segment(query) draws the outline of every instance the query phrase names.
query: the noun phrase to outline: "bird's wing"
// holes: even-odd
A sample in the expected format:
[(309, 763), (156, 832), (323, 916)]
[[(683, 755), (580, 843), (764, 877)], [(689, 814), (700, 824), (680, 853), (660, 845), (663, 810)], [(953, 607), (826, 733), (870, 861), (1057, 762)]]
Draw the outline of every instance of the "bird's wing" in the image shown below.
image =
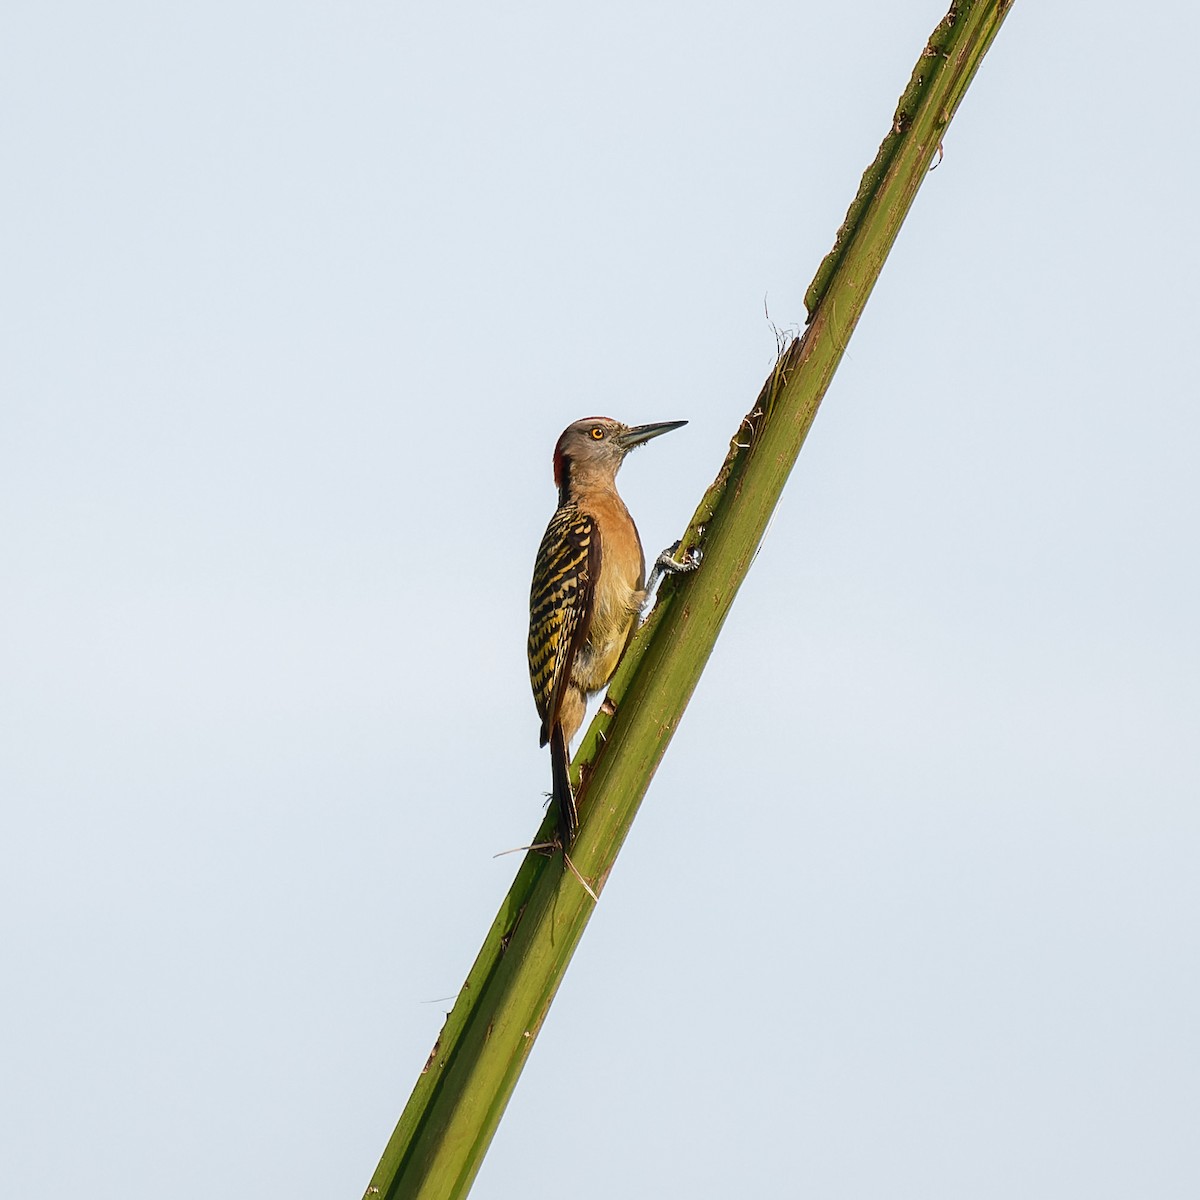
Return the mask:
[(531, 590), (528, 653), (531, 681), (538, 711), (542, 718), (541, 745), (547, 744), (570, 674), (571, 664), (586, 639), (590, 627), (600, 563), (600, 540), (592, 519), (570, 504), (559, 507), (548, 525), (538, 553)]

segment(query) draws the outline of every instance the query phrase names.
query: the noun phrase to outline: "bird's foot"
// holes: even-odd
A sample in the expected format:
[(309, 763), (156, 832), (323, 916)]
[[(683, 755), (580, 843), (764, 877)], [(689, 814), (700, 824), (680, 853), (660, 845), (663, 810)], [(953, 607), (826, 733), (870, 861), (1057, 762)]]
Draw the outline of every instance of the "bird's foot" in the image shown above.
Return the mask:
[(682, 543), (678, 539), (673, 544), (662, 552), (656, 560), (654, 569), (661, 574), (673, 574), (686, 573), (696, 570), (701, 564), (703, 553), (700, 547), (693, 547), (687, 552), (682, 560), (678, 560), (674, 557)]
[(665, 576), (693, 572), (701, 565), (703, 553), (700, 547), (693, 547), (684, 556), (682, 560), (675, 558), (682, 541), (678, 540), (665, 550), (656, 559), (646, 586), (646, 601), (643, 612), (645, 616), (653, 605), (656, 590)]

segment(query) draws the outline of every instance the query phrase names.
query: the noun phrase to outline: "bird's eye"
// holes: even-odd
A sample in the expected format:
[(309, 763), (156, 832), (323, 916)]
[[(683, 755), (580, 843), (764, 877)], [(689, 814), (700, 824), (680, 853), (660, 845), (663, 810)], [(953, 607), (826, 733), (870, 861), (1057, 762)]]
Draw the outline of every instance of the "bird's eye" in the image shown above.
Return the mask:
[(592, 428), (590, 431), (590, 436), (596, 440), (601, 440), (604, 436), (604, 431), (602, 427), (597, 426)]

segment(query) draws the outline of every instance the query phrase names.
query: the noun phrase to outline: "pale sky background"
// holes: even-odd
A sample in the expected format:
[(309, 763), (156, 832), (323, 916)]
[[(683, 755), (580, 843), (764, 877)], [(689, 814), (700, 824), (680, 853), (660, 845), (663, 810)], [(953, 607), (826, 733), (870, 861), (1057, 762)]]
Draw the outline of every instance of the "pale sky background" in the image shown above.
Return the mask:
[[(4, 584), (0, 863), (0, 1195), (125, 1200), (360, 1196), (514, 872), (550, 785), (523, 657), (531, 560), (555, 501), (549, 455), (560, 428), (581, 415), (691, 422), (627, 463), (622, 488), (650, 550), (677, 538), (772, 363), (775, 325), (790, 327), (945, 0), (727, 4), (261, 3), (36, 3), (9, 10), (0, 42), (0, 458)], [(614, 872), (477, 1181), (474, 1197), (1185, 1198), (1200, 1196), (1200, 604), (1197, 360), (1197, 8), (1018, 1), (959, 113), (836, 377), (759, 556)]]

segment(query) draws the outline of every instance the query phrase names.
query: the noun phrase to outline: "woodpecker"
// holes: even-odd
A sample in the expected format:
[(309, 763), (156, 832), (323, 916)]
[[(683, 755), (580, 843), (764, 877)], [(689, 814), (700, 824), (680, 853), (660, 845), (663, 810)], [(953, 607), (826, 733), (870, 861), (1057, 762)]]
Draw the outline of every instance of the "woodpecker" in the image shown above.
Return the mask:
[(612, 677), (635, 628), (637, 617), (646, 596), (644, 555), (637, 529), (615, 486), (615, 477), (628, 451), (686, 424), (684, 420), (630, 427), (607, 417), (592, 417), (571, 423), (558, 439), (552, 463), (560, 500), (539, 547), (531, 586), (528, 654), (531, 682), (541, 723), (540, 744), (551, 748), (553, 799), (558, 809), (563, 847), (571, 845), (579, 822), (568, 776), (569, 744), (582, 723), (588, 695), (601, 690)]

